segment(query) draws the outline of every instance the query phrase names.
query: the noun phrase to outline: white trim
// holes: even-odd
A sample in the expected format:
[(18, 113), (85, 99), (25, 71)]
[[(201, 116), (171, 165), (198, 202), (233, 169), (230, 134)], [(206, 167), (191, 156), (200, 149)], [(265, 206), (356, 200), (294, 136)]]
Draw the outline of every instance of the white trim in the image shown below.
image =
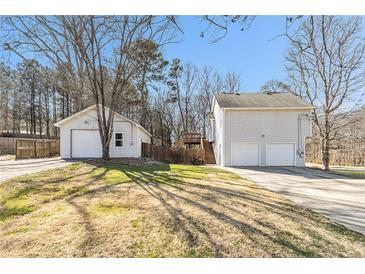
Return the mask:
[[(235, 144), (257, 144), (258, 146), (258, 166), (262, 166), (261, 155), (261, 143), (259, 142), (248, 142), (242, 141), (238, 141), (236, 142), (231, 142), (230, 145), (230, 149), (231, 153), (230, 158), (230, 166), (233, 166), (232, 161), (232, 157), (233, 153), (232, 152), (232, 145)], [(266, 151), (266, 148), (265, 149)]]
[(214, 113), (212, 112), (214, 112), (214, 108), (216, 103), (216, 99), (215, 94), (212, 98), (211, 104), (211, 108), (210, 112)]
[(151, 137), (153, 135), (151, 134), (144, 128), (139, 124), (131, 120), (116, 112), (114, 113), (123, 119), (135, 125), (136, 125), (137, 129), (140, 128), (142, 130)]
[[(70, 158), (72, 159), (74, 158), (72, 154), (72, 149), (73, 143), (72, 145), (73, 141), (72, 143), (73, 137), (73, 131), (100, 131), (97, 129), (82, 129), (76, 128), (74, 129), (70, 129)], [(87, 159), (91, 157), (89, 157), (77, 157), (77, 159)], [(101, 145), (102, 147), (102, 144)]]
[[(113, 147), (117, 149), (125, 148), (124, 147), (124, 132), (119, 131), (117, 132), (113, 132)], [(116, 146), (116, 140), (117, 140), (115, 136), (117, 135), (115, 134), (122, 134), (122, 146)], [(118, 140), (120, 140), (119, 138)]]
[(93, 106), (90, 106), (86, 108), (81, 111), (74, 114), (59, 121), (55, 123), (54, 122), (54, 126), (59, 127), (66, 122), (73, 119), (74, 118), (91, 110), (95, 107), (97, 106), (95, 105), (91, 105)]
[(226, 147), (225, 140), (225, 111), (226, 110), (222, 109), (222, 114), (221, 112), (222, 118), (221, 116), (222, 126), (222, 138), (221, 155), (221, 166), (226, 166), (225, 161), (225, 145)]
[(312, 113), (313, 115), (312, 110), (309, 114), (309, 136), (307, 137), (311, 137), (312, 135), (312, 119), (313, 121), (312, 116), (313, 116)]
[(267, 163), (267, 144), (294, 144), (294, 152), (293, 150), (294, 158), (294, 166), (297, 166), (297, 143), (295, 142), (266, 142), (265, 145), (265, 166), (270, 166)]

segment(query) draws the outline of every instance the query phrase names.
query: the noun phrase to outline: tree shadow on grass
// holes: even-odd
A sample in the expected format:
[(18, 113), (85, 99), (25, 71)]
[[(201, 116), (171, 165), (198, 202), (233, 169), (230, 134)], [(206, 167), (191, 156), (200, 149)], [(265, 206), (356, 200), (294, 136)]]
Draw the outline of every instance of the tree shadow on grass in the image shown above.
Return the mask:
[[(318, 243), (315, 248), (302, 243), (307, 240), (285, 230), (281, 230), (274, 224), (267, 221), (255, 220), (246, 223), (245, 219), (252, 218), (239, 210), (249, 203), (263, 210), (275, 213), (278, 217), (278, 222), (282, 218), (300, 222), (305, 218), (312, 222), (317, 222), (320, 226), (328, 224), (316, 214), (285, 201), (274, 201), (264, 193), (255, 193), (236, 188), (240, 183), (231, 184), (223, 182), (218, 185), (208, 183), (215, 181), (205, 179), (208, 175), (203, 169), (195, 168), (197, 176), (184, 174), (178, 170), (172, 170), (170, 165), (138, 166), (123, 165), (101, 161), (86, 162), (94, 166), (90, 171), (83, 174), (89, 176), (87, 181), (57, 196), (52, 195), (52, 188), (48, 193), (51, 197), (46, 202), (64, 200), (73, 207), (81, 218), (85, 233), (78, 247), (78, 255), (85, 256), (91, 253), (91, 249), (97, 238), (94, 225), (88, 211), (87, 205), (82, 204), (77, 198), (111, 190), (117, 185), (126, 182), (130, 184), (129, 188), (139, 187), (154, 199), (158, 200), (168, 215), (168, 219), (160, 219), (161, 224), (166, 226), (175, 233), (181, 233), (192, 253), (181, 254), (182, 257), (195, 256), (202, 257), (206, 256), (221, 257), (232, 256), (226, 248), (226, 243), (220, 241), (211, 233), (215, 233), (204, 220), (195, 214), (191, 214), (185, 210), (187, 206), (206, 216), (211, 220), (239, 231), (240, 237), (249, 241), (253, 247), (271, 256), (282, 256), (282, 251), (289, 256), (302, 257), (320, 257), (326, 254), (328, 240), (316, 234), (317, 232), (309, 228), (301, 229), (308, 235), (318, 238)], [(29, 194), (34, 194), (44, 190), (46, 184), (68, 181), (74, 176), (68, 176), (67, 178), (43, 182), (35, 185), (33, 189), (22, 189), (12, 195), (13, 199)], [(126, 175), (128, 180), (93, 185), (93, 183), (102, 180), (109, 171), (119, 171)], [(4, 216), (7, 218), (13, 216), (28, 214), (36, 209), (31, 207), (31, 211), (15, 212)], [(201, 249), (204, 240), (208, 249), (206, 254)], [(101, 173), (92, 174), (97, 168), (103, 168)], [(201, 177), (204, 183), (196, 182), (197, 177)], [(254, 190), (261, 189), (254, 186), (250, 187)], [(224, 203), (224, 199), (229, 199), (230, 203)], [(339, 246), (338, 257), (342, 254)], [(335, 232), (341, 235), (340, 229)], [(273, 231), (270, 233), (264, 232), (268, 230)], [(122, 195), (129, 195), (127, 191)], [(337, 228), (337, 224), (330, 224)], [(191, 172), (187, 166), (186, 171)], [(193, 252), (198, 249), (198, 253)]]
[[(244, 206), (247, 201), (268, 211), (273, 212), (280, 217), (289, 219), (293, 221), (303, 222), (303, 218), (327, 227), (330, 222), (310, 211), (285, 201), (273, 201), (263, 193), (258, 194), (230, 188), (230, 184), (217, 186), (188, 182), (186, 177), (180, 176), (178, 172), (172, 171), (169, 165), (160, 165), (148, 167), (123, 166), (110, 164), (106, 170), (118, 170), (122, 172), (149, 195), (160, 202), (170, 217), (171, 223), (170, 227), (176, 232), (182, 232), (189, 247), (193, 249), (200, 245), (199, 238), (207, 241), (215, 257), (228, 256), (224, 252), (224, 245), (213, 239), (206, 224), (199, 219), (185, 212), (179, 204), (188, 205), (208, 215), (214, 220), (233, 227), (241, 232), (243, 236), (250, 240), (255, 247), (265, 251), (272, 256), (278, 256), (275, 250), (269, 251), (271, 244), (289, 252), (289, 256), (302, 257), (320, 257), (327, 253), (327, 244), (331, 244), (330, 239), (326, 239), (317, 234), (317, 232), (309, 228), (302, 229), (309, 235), (316, 236), (320, 244), (313, 248), (303, 244), (307, 240), (284, 230), (280, 230), (273, 224), (266, 222), (255, 221), (259, 226), (254, 226), (232, 216), (239, 214), (244, 215), (243, 213), (231, 206), (210, 198), (216, 195), (231, 198), (236, 198), (235, 202)], [(262, 228), (270, 229), (275, 232), (269, 235)], [(351, 237), (358, 238), (360, 234), (351, 232)], [(343, 256), (339, 247), (338, 256)], [(226, 210), (213, 209), (218, 206)], [(201, 176), (208, 175), (203, 171)], [(252, 189), (263, 189), (252, 186)], [(209, 193), (201, 194), (202, 190)], [(338, 226), (331, 223), (331, 226)], [(341, 233), (340, 229), (336, 231)]]
[[(224, 248), (222, 244), (218, 244), (211, 236), (203, 223), (198, 218), (191, 216), (187, 216), (182, 209), (175, 205), (177, 201), (193, 207), (207, 214), (213, 219), (233, 227), (240, 231), (242, 235), (251, 241), (253, 245), (260, 249), (265, 250), (270, 253), (267, 249), (268, 245), (257, 239), (265, 239), (265, 241), (289, 250), (298, 257), (318, 257), (321, 255), (314, 251), (306, 249), (301, 249), (298, 244), (294, 244), (295, 241), (304, 241), (304, 239), (299, 239), (294, 235), (285, 238), (281, 237), (273, 237), (262, 230), (238, 219), (230, 216), (236, 214), (244, 214), (220, 202), (207, 200), (201, 193), (187, 190), (188, 187), (202, 188), (212, 193), (222, 194), (222, 190), (220, 187), (208, 186), (204, 186), (183, 181), (174, 176), (170, 176), (164, 173), (163, 174), (143, 171), (144, 172), (134, 171), (125, 171), (126, 175), (154, 198), (158, 199), (168, 212), (172, 221), (172, 227), (176, 232), (182, 231), (190, 248), (195, 248), (199, 246), (197, 235), (204, 238), (209, 243), (215, 257), (219, 257), (223, 256)], [(272, 207), (276, 210), (281, 208), (275, 205), (236, 191), (223, 191), (223, 195), (239, 197), (244, 200), (249, 200), (261, 205), (263, 204), (267, 207)], [(213, 208), (205, 203), (213, 203), (228, 210), (228, 214)], [(189, 198), (183, 196), (184, 193), (189, 195)], [(171, 187), (178, 191), (170, 191)], [(272, 229), (278, 229), (273, 226)]]

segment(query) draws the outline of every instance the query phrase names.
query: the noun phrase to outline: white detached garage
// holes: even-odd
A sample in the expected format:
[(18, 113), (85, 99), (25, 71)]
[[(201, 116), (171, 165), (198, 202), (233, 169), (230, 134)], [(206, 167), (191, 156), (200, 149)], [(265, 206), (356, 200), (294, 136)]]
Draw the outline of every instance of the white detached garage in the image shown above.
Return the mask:
[[(96, 105), (93, 105), (79, 112), (56, 123), (54, 125), (60, 128), (60, 153), (62, 158), (102, 158), (102, 148), (101, 141), (98, 129), (98, 125), (96, 109)], [(141, 142), (151, 143), (151, 134), (140, 125), (117, 113), (116, 113), (114, 118), (112, 138), (110, 145), (110, 157), (114, 158), (123, 157), (141, 157)]]
[(304, 166), (305, 158), (305, 138), (311, 135), (311, 128), (310, 115), (311, 111), (314, 107), (299, 97), (290, 92), (283, 93), (241, 93), (237, 94), (227, 93), (216, 94), (213, 99), (212, 106), (210, 133), (210, 140), (212, 143), (217, 164), (224, 166)]

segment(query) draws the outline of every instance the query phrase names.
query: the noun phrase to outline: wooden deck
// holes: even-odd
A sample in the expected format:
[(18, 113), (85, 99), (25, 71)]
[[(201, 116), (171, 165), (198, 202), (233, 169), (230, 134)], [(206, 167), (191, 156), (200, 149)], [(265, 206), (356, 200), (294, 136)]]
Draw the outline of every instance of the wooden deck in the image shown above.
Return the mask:
[(180, 139), (183, 144), (201, 144), (202, 140), (202, 138), (201, 134), (197, 133), (184, 133), (182, 137)]

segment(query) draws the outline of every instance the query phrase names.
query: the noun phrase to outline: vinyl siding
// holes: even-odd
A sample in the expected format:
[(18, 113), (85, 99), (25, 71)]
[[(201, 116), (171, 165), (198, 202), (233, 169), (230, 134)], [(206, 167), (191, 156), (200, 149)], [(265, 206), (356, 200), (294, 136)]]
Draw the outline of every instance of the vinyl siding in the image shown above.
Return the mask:
[[(295, 143), (295, 150), (298, 151), (298, 115), (303, 114), (310, 114), (310, 110), (236, 110), (226, 110), (224, 116), (225, 120), (224, 123), (225, 127), (224, 146), (225, 159), (223, 165), (227, 166), (231, 166), (231, 142), (255, 142), (261, 144), (261, 165), (266, 165), (266, 143), (286, 143)], [(302, 138), (303, 150), (305, 146), (305, 137), (310, 135), (310, 121), (302, 118)], [(295, 152), (297, 166), (304, 166), (304, 162), (305, 156), (301, 157)]]
[(139, 128), (138, 129), (138, 133), (137, 137), (138, 143), (138, 147), (137, 154), (138, 152), (138, 157), (140, 157), (142, 156), (141, 151), (142, 153), (142, 142), (147, 143), (151, 143), (151, 137), (144, 131)]

